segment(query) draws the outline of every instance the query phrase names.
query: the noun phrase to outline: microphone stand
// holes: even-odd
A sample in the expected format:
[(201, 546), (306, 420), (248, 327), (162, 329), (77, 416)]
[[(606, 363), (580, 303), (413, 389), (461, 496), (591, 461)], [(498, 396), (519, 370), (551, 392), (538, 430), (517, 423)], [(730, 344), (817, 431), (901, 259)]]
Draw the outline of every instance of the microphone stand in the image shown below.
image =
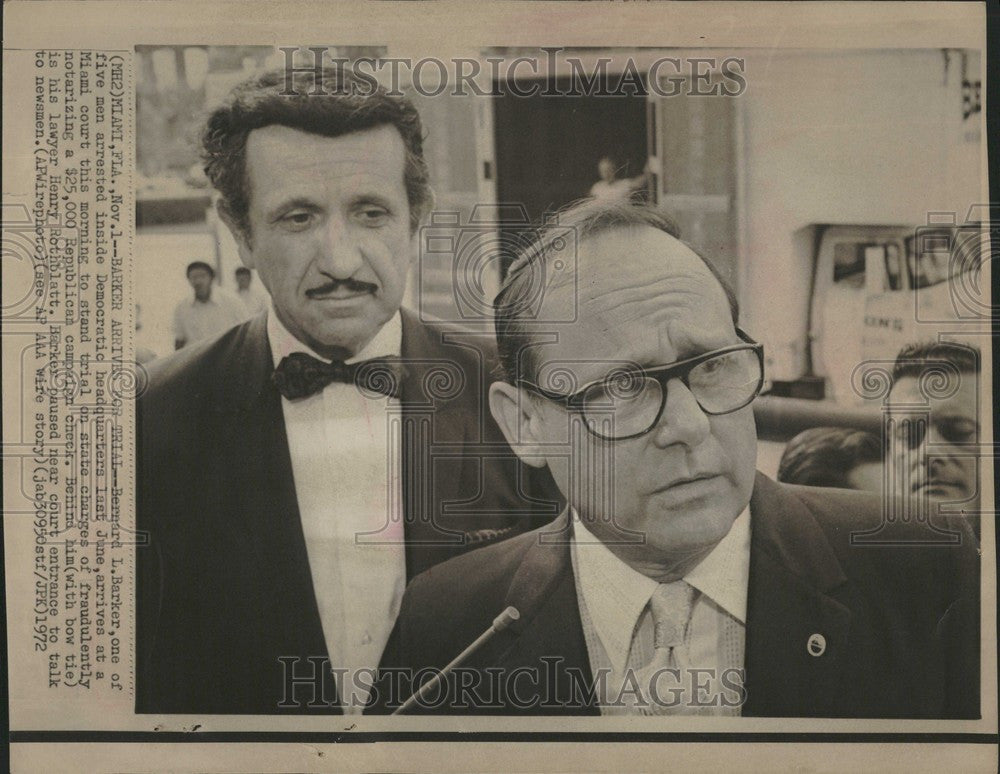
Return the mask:
[(520, 618), (519, 610), (512, 606), (508, 606), (501, 614), (496, 617), (490, 627), (439, 672), (426, 682), (398, 708), (391, 715), (403, 714), (412, 708), (445, 680), (450, 673), (490, 640), (494, 635), (509, 627), (512, 623)]

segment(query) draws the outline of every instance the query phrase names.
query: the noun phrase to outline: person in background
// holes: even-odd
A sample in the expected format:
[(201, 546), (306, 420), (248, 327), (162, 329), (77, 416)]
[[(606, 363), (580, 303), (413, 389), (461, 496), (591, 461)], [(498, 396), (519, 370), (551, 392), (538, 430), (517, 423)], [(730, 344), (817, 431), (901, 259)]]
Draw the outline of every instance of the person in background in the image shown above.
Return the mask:
[(235, 277), (237, 285), (237, 296), (242, 302), (246, 309), (246, 319), (249, 319), (264, 311), (268, 307), (266, 298), (256, 287), (252, 287), (253, 276), (251, 270), (243, 265), (235, 269)]
[(883, 457), (879, 438), (869, 432), (836, 427), (815, 427), (801, 432), (788, 442), (779, 465), (777, 480), (784, 483), (812, 486), (862, 490), (881, 492), (883, 479)]
[(648, 179), (648, 171), (633, 178), (617, 178), (618, 168), (613, 158), (606, 156), (600, 159), (598, 163), (598, 172), (600, 179), (590, 188), (590, 197), (597, 199), (610, 199), (627, 200), (636, 192), (642, 189)]
[(186, 276), (194, 292), (193, 298), (184, 300), (177, 305), (174, 315), (174, 329), (175, 349), (180, 349), (194, 342), (212, 338), (243, 322), (246, 318), (242, 305), (231, 295), (213, 286), (216, 271), (207, 263), (202, 261), (193, 261), (187, 266)]
[(978, 511), (979, 490), (977, 465), (979, 436), (978, 381), (980, 370), (980, 351), (974, 347), (951, 342), (934, 341), (909, 345), (900, 351), (893, 367), (891, 388), (887, 402), (890, 420), (888, 464), (892, 490), (905, 498), (917, 498), (925, 507), (929, 501), (964, 503), (967, 510)]

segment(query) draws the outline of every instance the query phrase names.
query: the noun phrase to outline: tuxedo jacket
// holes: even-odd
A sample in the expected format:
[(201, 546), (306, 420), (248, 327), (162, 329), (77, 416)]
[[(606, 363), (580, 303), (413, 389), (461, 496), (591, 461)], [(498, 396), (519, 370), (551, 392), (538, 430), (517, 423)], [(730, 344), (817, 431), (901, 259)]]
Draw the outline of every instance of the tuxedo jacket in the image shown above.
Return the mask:
[[(335, 686), (300, 689), (291, 707), (278, 706), (288, 697), (289, 677), (306, 675), (328, 655), (316, 601), (298, 507), (280, 394), (272, 384), (273, 360), (266, 334), (266, 315), (262, 315), (207, 343), (183, 349), (151, 368), (149, 385), (138, 401), (137, 518), (137, 711), (177, 713), (255, 713), (338, 712)], [(546, 523), (560, 513), (553, 483), (519, 464), (489, 414), (485, 396), (493, 352), (482, 340), (446, 327), (429, 327), (404, 310), (402, 330), (401, 462), (407, 579), (474, 546)]]
[[(758, 473), (751, 503), (751, 539), (742, 714), (746, 716), (823, 717), (979, 717), (979, 641), (978, 560), (972, 534), (960, 524), (946, 535), (914, 522), (882, 525), (880, 498), (859, 492), (780, 485)], [(585, 690), (593, 681), (579, 610), (570, 553), (568, 514), (551, 525), (436, 566), (410, 583), (383, 661), (371, 712), (393, 710), (436, 670), (443, 667), (487, 629), (501, 610), (514, 605), (521, 617), (475, 652), (444, 688), (431, 690), (413, 712), (461, 714), (600, 714), (593, 697)], [(957, 539), (960, 544), (930, 545), (926, 541)]]

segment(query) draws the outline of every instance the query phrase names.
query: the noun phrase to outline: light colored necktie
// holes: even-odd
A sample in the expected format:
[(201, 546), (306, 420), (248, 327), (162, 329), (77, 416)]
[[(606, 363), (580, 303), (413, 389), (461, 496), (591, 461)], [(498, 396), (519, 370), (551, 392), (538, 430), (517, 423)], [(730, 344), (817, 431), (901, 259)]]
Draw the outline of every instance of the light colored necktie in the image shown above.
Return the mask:
[[(672, 714), (684, 714), (689, 711), (687, 698), (690, 693), (688, 669), (689, 663), (687, 646), (685, 638), (693, 603), (695, 590), (683, 580), (669, 583), (661, 583), (651, 597), (649, 605), (654, 627), (654, 654), (651, 660), (639, 673), (640, 689), (647, 701), (647, 706), (639, 708), (640, 714), (649, 715)], [(671, 673), (656, 674), (664, 669), (679, 670), (679, 677)], [(655, 694), (649, 687), (654, 680), (657, 688)], [(683, 690), (678, 701), (678, 687)]]

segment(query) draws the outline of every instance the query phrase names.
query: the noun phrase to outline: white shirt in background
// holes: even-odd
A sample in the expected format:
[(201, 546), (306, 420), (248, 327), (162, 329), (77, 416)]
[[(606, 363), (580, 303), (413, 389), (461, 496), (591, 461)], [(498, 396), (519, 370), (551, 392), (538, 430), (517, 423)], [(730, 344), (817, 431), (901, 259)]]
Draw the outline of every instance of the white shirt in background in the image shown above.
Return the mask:
[(247, 319), (244, 306), (234, 295), (214, 286), (208, 301), (199, 301), (193, 296), (180, 302), (175, 309), (173, 325), (174, 339), (182, 341), (187, 346), (197, 341), (212, 338), (241, 323)]

